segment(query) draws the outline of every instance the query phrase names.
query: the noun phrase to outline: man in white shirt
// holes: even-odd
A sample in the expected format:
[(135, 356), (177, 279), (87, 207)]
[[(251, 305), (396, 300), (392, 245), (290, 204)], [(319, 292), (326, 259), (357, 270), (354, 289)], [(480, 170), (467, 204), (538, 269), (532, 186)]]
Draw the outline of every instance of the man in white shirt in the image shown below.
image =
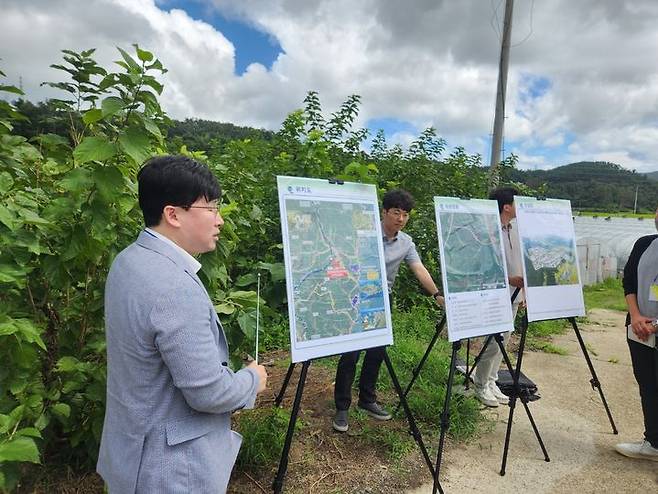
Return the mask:
[[(518, 310), (519, 305), (523, 300), (523, 282), (522, 259), (516, 221), (516, 213), (514, 201), (514, 196), (520, 193), (512, 187), (502, 187), (494, 190), (489, 194), (489, 199), (497, 201), (499, 210), (510, 288), (510, 298), (516, 289), (520, 289), (512, 305), (514, 319)], [(506, 404), (510, 399), (498, 387), (496, 383), (498, 372), (503, 356), (495, 341), (491, 341), (481, 356), (474, 373), (475, 395), (480, 402), (489, 407), (498, 407), (499, 403)], [(509, 338), (510, 332), (505, 332), (504, 341), (506, 346)]]

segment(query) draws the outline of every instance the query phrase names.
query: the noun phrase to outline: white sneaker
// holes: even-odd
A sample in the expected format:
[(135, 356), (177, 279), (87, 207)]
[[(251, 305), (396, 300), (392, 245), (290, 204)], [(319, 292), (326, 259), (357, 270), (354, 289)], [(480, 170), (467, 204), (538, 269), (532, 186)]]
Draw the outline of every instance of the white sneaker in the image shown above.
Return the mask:
[(494, 396), (492, 392), (488, 386), (483, 386), (475, 385), (475, 397), (483, 404), (488, 407), (494, 408), (499, 406), (498, 399)]
[(647, 440), (631, 443), (620, 443), (615, 446), (616, 451), (621, 454), (628, 457), (658, 461), (658, 448), (654, 448)]
[(488, 383), (490, 391), (492, 392), (493, 396), (497, 399), (500, 404), (508, 404), (509, 402), (509, 397), (501, 391), (499, 387), (496, 385), (495, 381), (489, 381)]

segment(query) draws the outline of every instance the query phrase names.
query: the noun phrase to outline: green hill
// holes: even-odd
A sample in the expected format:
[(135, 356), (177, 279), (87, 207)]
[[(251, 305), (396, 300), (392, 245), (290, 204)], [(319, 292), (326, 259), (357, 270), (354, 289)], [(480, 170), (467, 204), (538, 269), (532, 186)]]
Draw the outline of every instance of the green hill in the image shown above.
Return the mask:
[(645, 174), (650, 180), (654, 181), (658, 181), (658, 171), (654, 171), (656, 172), (650, 172)]
[(547, 197), (570, 199), (573, 209), (582, 209), (598, 211), (633, 211), (635, 196), (637, 189), (637, 212), (653, 212), (658, 204), (658, 176), (652, 181), (647, 175), (628, 170), (617, 164), (606, 162), (578, 162), (547, 170), (513, 170), (510, 175), (511, 180), (524, 183), (534, 188), (539, 188), (543, 186)]

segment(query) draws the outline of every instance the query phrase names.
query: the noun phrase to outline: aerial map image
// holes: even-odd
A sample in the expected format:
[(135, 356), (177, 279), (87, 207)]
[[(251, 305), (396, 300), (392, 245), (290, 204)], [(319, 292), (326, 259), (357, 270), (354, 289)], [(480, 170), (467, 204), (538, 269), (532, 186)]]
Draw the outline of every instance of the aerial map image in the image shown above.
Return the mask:
[(439, 211), (444, 257), (444, 262), (449, 293), (465, 292), (504, 288), (506, 284), (503, 255), (501, 251), (500, 234), (497, 218), (497, 214), (485, 214)]
[(362, 332), (386, 327), (384, 280), (382, 276), (377, 229), (378, 218), (375, 204), (340, 201), (304, 200), (285, 198), (292, 275), (296, 337), (298, 342), (302, 342)]
[(573, 285), (579, 283), (575, 246), (572, 239), (551, 234), (553, 235), (528, 238), (523, 238), (524, 261), (528, 286), (533, 287), (559, 285)]

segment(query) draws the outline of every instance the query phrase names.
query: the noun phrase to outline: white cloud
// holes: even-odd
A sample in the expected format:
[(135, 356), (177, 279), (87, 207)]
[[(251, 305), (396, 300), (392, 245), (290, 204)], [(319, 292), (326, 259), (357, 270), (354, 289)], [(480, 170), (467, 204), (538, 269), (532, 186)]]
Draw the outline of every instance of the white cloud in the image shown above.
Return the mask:
[[(99, 47), (98, 60), (105, 65), (117, 57), (114, 45), (128, 48), (133, 41), (154, 52), (169, 69), (162, 103), (174, 118), (201, 117), (275, 129), (291, 110), (300, 107), (307, 90), (318, 90), (325, 109), (332, 112), (352, 92), (363, 96), (359, 125), (373, 118), (395, 118), (421, 128), (432, 124), (451, 146), (461, 145), (488, 158), (498, 64), (499, 36), (491, 26), (502, 19), (502, 1), (496, 17), (492, 9), (499, 3), (478, 0), (394, 2), (341, 0), (309, 2), (305, 0), (208, 0), (208, 5), (275, 37), (283, 50), (270, 69), (252, 63), (241, 77), (234, 74), (235, 47), (209, 24), (190, 18), (184, 11), (162, 11), (153, 0), (33, 0), (4, 0), (0, 20), (0, 44), (6, 48), (1, 65), (15, 84), (20, 75), (30, 98), (38, 99), (49, 93), (37, 83), (61, 77), (47, 66), (59, 59), (58, 49)], [(599, 159), (602, 155), (616, 158), (623, 165), (644, 170), (658, 169), (658, 156), (654, 138), (658, 128), (658, 68), (654, 62), (658, 46), (658, 3), (652, 0), (598, 0), (534, 2), (527, 0), (515, 2), (513, 43), (517, 43), (530, 33), (529, 39), (512, 48), (507, 101), (506, 140), (518, 144), (514, 149), (528, 165), (563, 164), (575, 159)], [(550, 82), (544, 94), (532, 92), (533, 76)], [(395, 140), (408, 140), (408, 136), (396, 136)]]

